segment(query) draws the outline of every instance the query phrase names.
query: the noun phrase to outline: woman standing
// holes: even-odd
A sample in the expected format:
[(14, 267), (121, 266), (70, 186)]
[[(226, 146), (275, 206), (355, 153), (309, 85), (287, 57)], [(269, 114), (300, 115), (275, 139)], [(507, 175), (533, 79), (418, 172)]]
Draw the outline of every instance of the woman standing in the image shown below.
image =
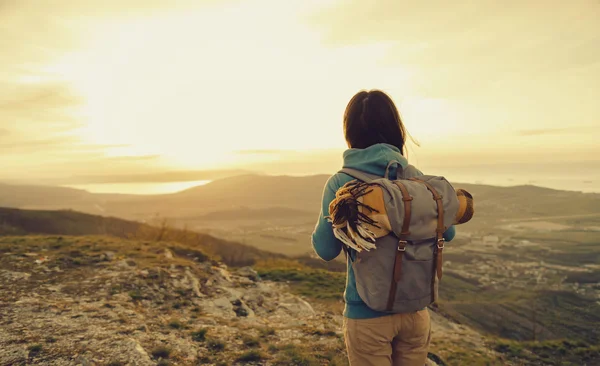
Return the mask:
[[(427, 308), (413, 313), (404, 313), (392, 314), (373, 310), (366, 305), (357, 292), (355, 277), (350, 260), (355, 259), (356, 252), (349, 248), (349, 254), (351, 258), (347, 258), (347, 280), (344, 295), (345, 304), (344, 315), (344, 333), (347, 350), (351, 366), (421, 366), (425, 364), (431, 337), (430, 317)], [(409, 165), (405, 155), (405, 145), (407, 138), (407, 133), (396, 107), (390, 97), (380, 90), (359, 91), (346, 106), (343, 123), (345, 138), (349, 148), (343, 155), (343, 166), (383, 177), (390, 162), (397, 161), (404, 168)], [(325, 261), (333, 260), (341, 253), (343, 244), (335, 237), (331, 224), (326, 218), (329, 214), (329, 204), (335, 197), (336, 191), (354, 178), (343, 173), (337, 173), (329, 179), (324, 188), (321, 213), (312, 236), (312, 244), (316, 253)], [(451, 241), (455, 234), (455, 229), (452, 225), (444, 234), (444, 240)]]

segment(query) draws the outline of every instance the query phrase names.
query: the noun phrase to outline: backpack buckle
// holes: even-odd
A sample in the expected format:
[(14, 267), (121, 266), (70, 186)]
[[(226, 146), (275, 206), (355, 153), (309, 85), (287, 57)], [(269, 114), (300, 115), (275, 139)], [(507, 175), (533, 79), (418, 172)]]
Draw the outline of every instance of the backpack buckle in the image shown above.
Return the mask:
[(443, 238), (437, 240), (437, 248), (441, 250), (441, 249), (445, 249), (444, 248), (445, 239)]
[(399, 240), (398, 242), (398, 246), (397, 251), (402, 252), (404, 252), (407, 244), (407, 241), (405, 240)]

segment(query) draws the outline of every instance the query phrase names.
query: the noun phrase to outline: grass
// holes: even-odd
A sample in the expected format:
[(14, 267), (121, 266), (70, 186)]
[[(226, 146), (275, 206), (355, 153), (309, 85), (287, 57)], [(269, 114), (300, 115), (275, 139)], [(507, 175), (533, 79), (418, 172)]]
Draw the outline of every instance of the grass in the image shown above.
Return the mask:
[(207, 328), (204, 328), (200, 329), (191, 333), (192, 340), (196, 341), (197, 342), (202, 342), (206, 340), (206, 335), (208, 331), (208, 329)]
[(495, 351), (503, 354), (508, 358), (512, 360), (526, 361), (530, 364), (540, 364), (554, 366), (573, 366), (585, 364), (590, 365), (600, 364), (600, 345), (593, 346), (584, 342), (565, 340), (557, 340), (541, 342), (517, 342), (505, 340), (498, 342), (494, 347)]
[(259, 347), (260, 345), (260, 340), (257, 338), (248, 336), (244, 336), (242, 340), (243, 340), (243, 344), (247, 347), (252, 347), (250, 348)]
[(183, 324), (178, 320), (171, 320), (168, 325), (170, 328), (175, 329), (181, 329), (185, 328), (185, 325)]
[(172, 350), (169, 348), (164, 346), (161, 346), (154, 348), (151, 352), (152, 357), (156, 359), (167, 359), (170, 357)]
[(29, 354), (31, 357), (35, 356), (43, 351), (43, 346), (40, 344), (33, 344), (35, 345), (30, 345), (28, 348)]
[(267, 338), (276, 334), (276, 330), (274, 328), (268, 327), (264, 327), (259, 329), (259, 333), (260, 337), (265, 338)]
[[(284, 256), (242, 244), (220, 239), (207, 234), (194, 232), (184, 229), (175, 228), (168, 220), (161, 219), (153, 220), (150, 225), (116, 218), (91, 215), (69, 210), (46, 211), (42, 210), (24, 210), (8, 208), (0, 208), (0, 235), (16, 235), (35, 234), (39, 235), (106, 236), (122, 239), (143, 242), (164, 242), (174, 255), (172, 262), (178, 262), (181, 258), (197, 262), (218, 259), (231, 266), (242, 266), (253, 265), (257, 261), (266, 258), (284, 258)], [(127, 251), (134, 252), (136, 248), (129, 245), (117, 246), (112, 246), (110, 238), (105, 244), (105, 251), (123, 252)], [(78, 266), (86, 263), (83, 259), (77, 258), (75, 264), (68, 258), (67, 263), (72, 266)], [(164, 257), (154, 255), (154, 265), (159, 265)], [(68, 243), (57, 243), (57, 248), (64, 247), (68, 248)], [(65, 242), (72, 241), (69, 237), (64, 236)], [(138, 266), (144, 266), (135, 259)], [(133, 258), (132, 254), (127, 256)]]
[(283, 346), (280, 350), (281, 351), (275, 362), (275, 365), (282, 366), (286, 365), (295, 366), (312, 366), (321, 365), (318, 361), (313, 355), (306, 351), (292, 344)]
[(293, 292), (299, 295), (309, 297), (314, 299), (332, 301), (341, 301), (346, 281), (346, 274), (338, 272), (330, 272), (326, 270), (307, 268), (298, 263), (298, 267), (291, 266), (289, 267), (270, 267), (263, 264), (257, 265), (256, 269), (262, 279), (281, 282), (289, 282), (291, 288)]
[(235, 360), (238, 362), (258, 362), (266, 359), (266, 357), (261, 351), (257, 350), (251, 350), (244, 353)]
[(217, 352), (223, 351), (225, 348), (225, 343), (222, 341), (215, 339), (208, 339), (206, 343), (207, 347), (211, 350)]
[(131, 299), (135, 302), (135, 301), (139, 301), (143, 299), (144, 298), (140, 291), (138, 290), (133, 290), (135, 291), (131, 291), (128, 293)]

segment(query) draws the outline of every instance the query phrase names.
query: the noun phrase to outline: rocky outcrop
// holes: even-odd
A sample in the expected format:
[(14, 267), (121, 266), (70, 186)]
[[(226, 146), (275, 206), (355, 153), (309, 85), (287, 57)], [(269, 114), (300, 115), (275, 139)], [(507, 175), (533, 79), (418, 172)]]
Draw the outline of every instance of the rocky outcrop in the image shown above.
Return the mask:
[[(47, 242), (28, 243), (44, 249), (46, 260), (41, 264), (36, 262), (40, 255), (25, 255), (1, 249), (4, 239), (0, 238), (0, 355), (0, 365), (50, 364), (55, 365), (150, 365), (163, 364), (194, 365), (199, 364), (230, 365), (238, 363), (273, 365), (295, 364), (290, 360), (306, 358), (306, 365), (343, 364), (344, 354), (341, 332), (341, 316), (317, 311), (305, 300), (290, 293), (286, 285), (262, 280), (252, 268), (232, 269), (216, 262), (196, 262), (178, 257), (168, 250), (156, 251), (160, 265), (146, 263), (149, 253), (138, 256), (116, 252), (91, 250), (73, 249), (69, 252), (53, 253)], [(144, 245), (134, 242), (123, 242), (124, 247), (129, 248)], [(76, 237), (71, 245), (81, 245)]]

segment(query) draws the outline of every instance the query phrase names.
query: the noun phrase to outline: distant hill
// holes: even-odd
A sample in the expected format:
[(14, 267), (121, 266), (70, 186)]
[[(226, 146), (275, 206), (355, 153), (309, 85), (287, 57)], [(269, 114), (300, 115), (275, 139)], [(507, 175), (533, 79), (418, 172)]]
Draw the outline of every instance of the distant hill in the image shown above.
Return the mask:
[(305, 218), (314, 219), (314, 212), (290, 208), (274, 206), (276, 207), (262, 208), (253, 209), (255, 208), (242, 207), (234, 209), (224, 210), (219, 210), (196, 216), (181, 219), (189, 220), (217, 221), (234, 220), (285, 220), (291, 218)]
[(70, 209), (93, 213), (104, 213), (107, 202), (117, 202), (121, 200), (125, 200), (130, 201), (135, 199), (135, 196), (116, 194), (95, 194), (84, 190), (62, 187), (30, 185), (13, 185), (0, 183), (0, 207), (9, 207), (27, 209)]
[(156, 226), (110, 217), (103, 217), (71, 211), (40, 211), (0, 208), (0, 236), (7, 235), (43, 234), (56, 235), (107, 235), (122, 238), (130, 238), (155, 241), (174, 241), (195, 246), (216, 258), (223, 260), (226, 264), (235, 266), (250, 265), (259, 260), (284, 258), (283, 255), (263, 251), (254, 247), (216, 238), (210, 235), (174, 228), (164, 221), (158, 222)]
[[(106, 215), (140, 221), (145, 221), (158, 215), (195, 227), (201, 227), (208, 221), (229, 220), (235, 228), (237, 219), (270, 220), (274, 218), (281, 221), (287, 219), (292, 226), (302, 224), (306, 228), (313, 225), (321, 205), (322, 190), (329, 176), (319, 175), (301, 177), (257, 175), (248, 174), (220, 179), (204, 185), (173, 194), (155, 195), (118, 195), (96, 194), (68, 188), (0, 185), (0, 206), (33, 209), (71, 209), (88, 213)], [(475, 196), (476, 218), (470, 227), (494, 229), (500, 221), (518, 221), (538, 218), (600, 215), (600, 194), (556, 190), (532, 186), (501, 187), (473, 184), (454, 183), (455, 187), (465, 188)]]

